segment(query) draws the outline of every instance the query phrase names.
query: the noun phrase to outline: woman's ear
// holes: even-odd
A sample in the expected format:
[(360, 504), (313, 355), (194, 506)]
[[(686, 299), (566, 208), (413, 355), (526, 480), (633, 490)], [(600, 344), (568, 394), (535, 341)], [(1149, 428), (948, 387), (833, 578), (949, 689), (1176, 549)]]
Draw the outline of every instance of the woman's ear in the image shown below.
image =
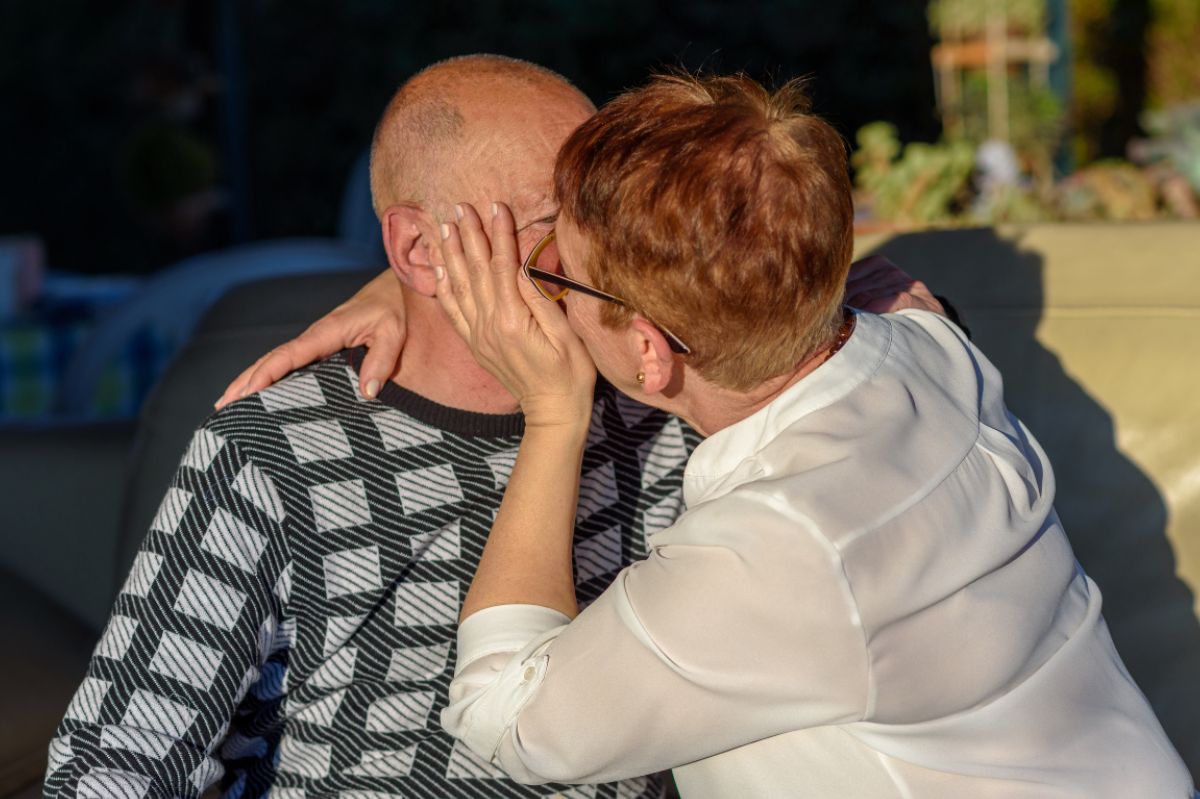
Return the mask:
[(414, 204), (396, 204), (385, 209), (381, 218), (381, 230), (390, 266), (404, 284), (420, 294), (431, 297), (435, 296), (437, 284), (432, 253), (428, 244), (429, 239), (424, 233), (436, 227), (435, 222), (425, 210)]
[(638, 381), (642, 390), (648, 394), (661, 393), (668, 390), (675, 381), (677, 370), (681, 368), (665, 337), (656, 325), (639, 316), (632, 319), (631, 328), (636, 340), (640, 362), (639, 373), (642, 379)]

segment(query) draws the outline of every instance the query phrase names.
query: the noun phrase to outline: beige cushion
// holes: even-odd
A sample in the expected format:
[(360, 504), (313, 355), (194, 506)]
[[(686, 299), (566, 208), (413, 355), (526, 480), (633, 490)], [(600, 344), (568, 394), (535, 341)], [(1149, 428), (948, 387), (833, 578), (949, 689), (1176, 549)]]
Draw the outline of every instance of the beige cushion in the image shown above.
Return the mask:
[(0, 654), (0, 796), (7, 796), (34, 783), (39, 784), (45, 771), (48, 743), (70, 700), (83, 678), (96, 635), (78, 620), (48, 600), (32, 586), (7, 572), (0, 571), (0, 634), (5, 642)]
[(1081, 563), (1103, 591), (1105, 615), (1121, 655), (1194, 774), (1200, 774), (1200, 625), (1196, 595), (1200, 572), (1200, 225), (1159, 223), (1134, 225), (1062, 225), (1004, 229), (949, 230), (864, 238), (858, 242), (858, 253), (881, 252), (955, 302), (981, 350), (1002, 370), (1009, 407), (1025, 422), (1050, 456), (1058, 481), (1057, 507)]

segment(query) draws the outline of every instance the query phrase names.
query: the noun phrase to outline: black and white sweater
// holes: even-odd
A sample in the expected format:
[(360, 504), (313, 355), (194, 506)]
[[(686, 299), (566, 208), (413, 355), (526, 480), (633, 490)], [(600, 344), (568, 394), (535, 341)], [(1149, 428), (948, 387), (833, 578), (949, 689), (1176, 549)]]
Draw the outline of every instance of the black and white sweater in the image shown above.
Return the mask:
[[(214, 415), (196, 432), (114, 606), (113, 614), (50, 749), (46, 797), (195, 797), (219, 779), (226, 797), (296, 799), (335, 796), (351, 799), (566, 796), (629, 799), (660, 794), (656, 778), (602, 786), (520, 786), (452, 740), (438, 725), (455, 661), (456, 620), (516, 456), (523, 425), (520, 415), (484, 415), (443, 407), (389, 383), (374, 402), (359, 397), (353, 354), (346, 353), (297, 373), (279, 384)], [(670, 525), (681, 511), (682, 468), (698, 438), (676, 419), (636, 403), (600, 385), (583, 469), (575, 544), (577, 586), (581, 604), (597, 596), (623, 565), (644, 555), (646, 535)]]

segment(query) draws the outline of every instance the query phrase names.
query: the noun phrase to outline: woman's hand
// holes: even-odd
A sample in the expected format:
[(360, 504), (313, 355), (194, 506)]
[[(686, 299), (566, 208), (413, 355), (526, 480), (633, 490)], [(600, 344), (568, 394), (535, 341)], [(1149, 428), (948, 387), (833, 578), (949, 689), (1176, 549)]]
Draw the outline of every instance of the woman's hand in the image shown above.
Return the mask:
[(465, 203), (455, 206), (459, 224), (443, 224), (441, 247), (445, 268), (440, 271), (437, 296), (455, 329), (469, 344), (477, 360), (515, 396), (525, 414), (527, 427), (565, 426), (586, 429), (592, 410), (595, 367), (582, 341), (575, 335), (561, 309), (540, 295), (528, 280), (521, 279), (514, 220), (508, 207), (502, 203), (493, 203), (490, 242), (475, 208)]
[(568, 324), (566, 315), (519, 274), (518, 249), (513, 217), (505, 204), (492, 205), (490, 241), (474, 208), (464, 203), (455, 208), (459, 224), (443, 224), (441, 245), (444, 267), (439, 267), (437, 296), (454, 328), (465, 338), (477, 360), (515, 396), (524, 412), (526, 428), (504, 496), (461, 611), (462, 620), (480, 610), (499, 605), (540, 605), (573, 617), (577, 614), (572, 567), (572, 541), (580, 472), (593, 403), (595, 367), (585, 347)]
[(366, 345), (368, 350), (359, 373), (360, 390), (365, 397), (374, 398), (384, 383), (396, 373), (406, 336), (405, 313), (402, 290), (397, 277), (387, 269), (357, 292), (354, 296), (314, 323), (298, 337), (273, 349), (245, 370), (227, 387), (215, 406), (218, 410), (231, 402), (268, 387), (295, 370), (345, 349)]
[(853, 263), (849, 271), (846, 292), (846, 304), (870, 313), (881, 314), (912, 308), (926, 310), (945, 315), (943, 306), (924, 283), (908, 275), (883, 255), (871, 255)]

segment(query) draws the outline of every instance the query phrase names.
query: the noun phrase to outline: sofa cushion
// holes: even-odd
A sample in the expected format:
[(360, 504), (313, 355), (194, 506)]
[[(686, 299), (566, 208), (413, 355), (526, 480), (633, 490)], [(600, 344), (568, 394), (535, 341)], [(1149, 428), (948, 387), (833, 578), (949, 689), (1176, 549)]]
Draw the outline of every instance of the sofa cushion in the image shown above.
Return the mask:
[(0, 567), (21, 575), (42, 592), (98, 631), (107, 619), (109, 602), (116, 589), (113, 573), (122, 490), (125, 483), (125, 465), (135, 426), (127, 422), (98, 422), (0, 428), (0, 485), (4, 485), (4, 501), (0, 502)]
[(32, 783), (39, 783), (46, 767), (48, 743), (86, 671), (87, 663), (96, 640), (96, 634), (72, 615), (48, 599), (29, 583), (6, 571), (0, 571), (0, 632), (6, 645), (0, 650), (0, 732), (0, 796), (7, 796)]

